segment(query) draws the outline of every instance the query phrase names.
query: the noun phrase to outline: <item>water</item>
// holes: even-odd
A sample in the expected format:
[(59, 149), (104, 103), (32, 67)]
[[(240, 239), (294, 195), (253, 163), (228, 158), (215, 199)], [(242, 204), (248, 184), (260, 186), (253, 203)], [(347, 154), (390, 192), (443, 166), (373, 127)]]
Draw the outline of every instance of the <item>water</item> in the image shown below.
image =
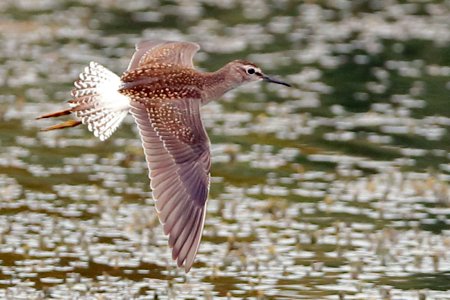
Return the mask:
[[(282, 299), (450, 299), (450, 154), (450, 110), (447, 103), (450, 87), (450, 7), (448, 1), (310, 1), (305, 3), (296, 1), (180, 1), (174, 2), (142, 1), (57, 1), (7, 0), (0, 3), (0, 217), (0, 296), (12, 299), (76, 298), (87, 299), (129, 298)], [(135, 42), (149, 37), (195, 41), (203, 46), (195, 60), (200, 69), (215, 70), (231, 59), (250, 58), (269, 74), (275, 74), (293, 84), (293, 88), (258, 83), (245, 86), (206, 106), (202, 112), (212, 143), (213, 162), (211, 191), (204, 234), (196, 262), (188, 275), (176, 268), (154, 211), (142, 149), (131, 117), (112, 138), (102, 144), (83, 127), (57, 132), (38, 132), (54, 122), (33, 120), (37, 115), (64, 108), (74, 79), (92, 59), (119, 73), (126, 69)]]

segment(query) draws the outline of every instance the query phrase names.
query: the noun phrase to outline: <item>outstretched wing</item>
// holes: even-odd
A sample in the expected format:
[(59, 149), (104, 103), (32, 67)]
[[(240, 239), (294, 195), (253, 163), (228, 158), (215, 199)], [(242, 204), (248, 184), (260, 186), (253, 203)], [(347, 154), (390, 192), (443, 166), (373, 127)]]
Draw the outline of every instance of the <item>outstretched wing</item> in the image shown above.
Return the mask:
[(148, 41), (144, 41), (136, 44), (136, 51), (131, 60), (127, 70), (128, 71), (150, 64), (161, 63), (180, 65), (187, 68), (194, 68), (192, 60), (194, 55), (201, 48), (198, 44), (190, 42), (160, 41), (162, 40), (150, 40)]
[(161, 101), (145, 99), (132, 99), (130, 111), (137, 123), (149, 169), (149, 176), (159, 218), (164, 227), (164, 232), (169, 235), (169, 245), (173, 248), (172, 256), (180, 267), (184, 264), (186, 272), (191, 268), (198, 249), (204, 224), (207, 198), (209, 190), (210, 168), (210, 143), (200, 117), (200, 99), (186, 99)]

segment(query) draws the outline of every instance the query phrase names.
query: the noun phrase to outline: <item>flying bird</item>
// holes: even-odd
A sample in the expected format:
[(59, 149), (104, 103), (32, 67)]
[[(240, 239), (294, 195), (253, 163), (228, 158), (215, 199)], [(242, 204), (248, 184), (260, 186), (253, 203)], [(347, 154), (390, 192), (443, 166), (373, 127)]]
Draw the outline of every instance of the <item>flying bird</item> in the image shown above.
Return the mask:
[(71, 94), (72, 99), (68, 101), (70, 108), (41, 116), (37, 119), (73, 114), (77, 118), (43, 129), (44, 131), (65, 128), (85, 124), (92, 133), (102, 141), (110, 137), (129, 112), (133, 116), (138, 128), (149, 171), (149, 176), (157, 213), (165, 234), (169, 236), (169, 245), (172, 249), (172, 257), (179, 267), (184, 266), (186, 273), (192, 267), (200, 242), (204, 225), (210, 181), (211, 155), (209, 138), (202, 123), (200, 107), (210, 101), (221, 97), (224, 93), (245, 83), (261, 80), (288, 86), (286, 82), (267, 76), (254, 64), (245, 60), (233, 60), (215, 72), (200, 72), (193, 67), (193, 57), (200, 48), (197, 43), (155, 40), (139, 42), (127, 69), (120, 77), (98, 63), (91, 62), (80, 75)]

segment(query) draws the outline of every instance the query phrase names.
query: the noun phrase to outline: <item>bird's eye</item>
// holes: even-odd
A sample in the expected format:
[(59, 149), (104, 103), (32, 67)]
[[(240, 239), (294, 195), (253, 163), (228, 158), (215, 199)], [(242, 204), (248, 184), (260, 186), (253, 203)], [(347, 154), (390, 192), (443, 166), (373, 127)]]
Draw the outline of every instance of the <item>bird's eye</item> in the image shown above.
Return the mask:
[(255, 69), (253, 68), (248, 68), (247, 71), (248, 74), (254, 74), (255, 73)]

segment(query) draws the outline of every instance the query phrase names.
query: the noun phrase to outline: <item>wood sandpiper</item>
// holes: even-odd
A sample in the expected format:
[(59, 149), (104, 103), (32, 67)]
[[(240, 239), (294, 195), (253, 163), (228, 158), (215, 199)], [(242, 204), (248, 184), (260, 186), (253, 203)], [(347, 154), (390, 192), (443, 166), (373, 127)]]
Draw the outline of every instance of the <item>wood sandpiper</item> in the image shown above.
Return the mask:
[(200, 107), (244, 83), (262, 80), (288, 86), (285, 82), (267, 76), (253, 63), (243, 60), (234, 60), (215, 72), (201, 72), (194, 69), (192, 58), (200, 48), (198, 44), (190, 42), (156, 41), (152, 40), (138, 43), (134, 54), (125, 73), (120, 77), (99, 64), (92, 61), (80, 75), (71, 94), (73, 98), (68, 101), (70, 109), (44, 115), (38, 118), (46, 118), (72, 114), (77, 118), (43, 129), (50, 130), (76, 126), (82, 123), (102, 141), (108, 138), (119, 126), (129, 111), (137, 124), (149, 170), (149, 175), (157, 212), (164, 229), (164, 233), (169, 236), (169, 245), (172, 249), (172, 258), (177, 261), (179, 267), (184, 266), (186, 273), (190, 270), (198, 249), (204, 225), (206, 206), (209, 191), (211, 159), (209, 139), (200, 116)]

